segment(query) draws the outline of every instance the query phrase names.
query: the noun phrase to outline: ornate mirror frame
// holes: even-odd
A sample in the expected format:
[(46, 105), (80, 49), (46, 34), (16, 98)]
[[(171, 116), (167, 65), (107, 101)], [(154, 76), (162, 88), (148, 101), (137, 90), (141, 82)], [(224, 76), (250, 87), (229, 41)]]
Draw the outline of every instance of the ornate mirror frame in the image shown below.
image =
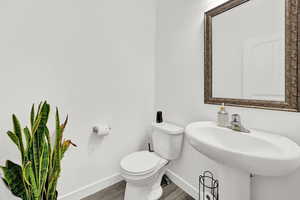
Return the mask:
[(204, 33), (205, 37), (204, 58), (204, 99), (204, 104), (219, 104), (224, 103), (230, 106), (248, 107), (266, 109), (299, 112), (300, 110), (300, 100), (299, 96), (300, 92), (300, 73), (298, 67), (298, 63), (300, 59), (300, 40), (300, 31), (299, 27), (300, 19), (300, 0), (285, 0), (285, 101), (255, 100), (223, 98), (216, 98), (212, 96), (213, 85), (212, 62), (212, 18), (246, 2), (251, 0), (230, 0), (206, 12), (205, 13), (205, 29)]

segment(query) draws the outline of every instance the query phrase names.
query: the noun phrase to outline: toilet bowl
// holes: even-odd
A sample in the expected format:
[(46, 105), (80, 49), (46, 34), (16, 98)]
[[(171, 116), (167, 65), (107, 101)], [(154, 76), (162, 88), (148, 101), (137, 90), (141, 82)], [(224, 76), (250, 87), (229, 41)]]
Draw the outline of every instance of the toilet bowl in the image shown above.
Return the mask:
[(153, 124), (152, 140), (154, 148), (154, 152), (144, 151), (139, 151), (128, 155), (121, 160), (120, 165), (121, 170), (121, 174), (126, 181), (125, 197), (124, 200), (157, 200), (161, 197), (163, 192), (161, 186), (161, 182), (162, 178), (165, 173), (167, 168), (170, 161), (176, 159), (179, 155), (181, 151), (182, 142), (183, 134), (183, 128), (177, 126), (172, 124), (166, 123), (162, 123), (160, 124)]
[(160, 185), (163, 176), (166, 170), (168, 162), (167, 160), (160, 157), (155, 153), (146, 151), (139, 151), (141, 152), (136, 152), (129, 155), (122, 159), (121, 164), (121, 171), (122, 175), (126, 181), (125, 200), (157, 200), (161, 197), (162, 193), (162, 189)]

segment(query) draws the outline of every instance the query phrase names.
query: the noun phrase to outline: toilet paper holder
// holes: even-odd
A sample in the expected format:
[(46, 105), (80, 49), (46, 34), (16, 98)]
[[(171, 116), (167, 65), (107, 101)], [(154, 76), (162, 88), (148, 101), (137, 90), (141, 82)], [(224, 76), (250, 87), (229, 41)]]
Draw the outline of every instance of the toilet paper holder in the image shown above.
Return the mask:
[(199, 200), (219, 200), (219, 182), (216, 178), (215, 180), (213, 173), (209, 171), (205, 171), (202, 175), (199, 176)]
[(92, 127), (92, 133), (95, 134), (99, 135), (100, 136), (106, 136), (110, 134), (112, 128), (108, 125), (96, 125)]

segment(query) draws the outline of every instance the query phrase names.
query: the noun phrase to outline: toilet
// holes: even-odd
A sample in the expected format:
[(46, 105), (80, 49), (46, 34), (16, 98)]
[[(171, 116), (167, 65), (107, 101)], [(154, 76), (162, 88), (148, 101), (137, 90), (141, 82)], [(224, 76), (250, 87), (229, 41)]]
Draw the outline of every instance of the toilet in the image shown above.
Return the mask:
[(157, 200), (161, 197), (163, 192), (161, 186), (161, 180), (167, 169), (169, 162), (179, 157), (181, 152), (183, 139), (183, 135), (184, 129), (171, 123), (164, 122), (162, 123), (156, 123), (151, 126), (153, 127), (152, 136), (153, 148), (154, 152), (145, 151), (141, 151), (135, 152), (123, 158), (120, 163), (121, 174), (126, 181), (126, 185), (125, 196), (124, 200)]

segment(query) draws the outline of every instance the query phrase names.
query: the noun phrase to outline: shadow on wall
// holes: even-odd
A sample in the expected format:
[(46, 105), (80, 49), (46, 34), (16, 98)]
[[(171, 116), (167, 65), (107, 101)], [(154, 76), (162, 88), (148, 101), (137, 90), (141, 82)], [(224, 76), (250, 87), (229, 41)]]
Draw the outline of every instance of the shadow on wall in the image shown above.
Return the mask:
[(98, 146), (99, 149), (99, 147), (102, 143), (104, 139), (105, 136), (103, 135), (97, 135), (96, 133), (92, 133), (89, 138), (88, 145), (88, 152), (90, 155), (94, 153)]

